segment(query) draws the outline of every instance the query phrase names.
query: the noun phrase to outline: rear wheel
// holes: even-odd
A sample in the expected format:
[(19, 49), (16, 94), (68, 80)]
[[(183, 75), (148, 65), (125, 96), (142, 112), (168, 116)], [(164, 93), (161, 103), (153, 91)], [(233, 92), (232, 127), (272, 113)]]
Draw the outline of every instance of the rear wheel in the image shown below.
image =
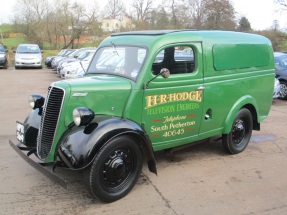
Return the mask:
[(223, 135), (223, 145), (226, 151), (231, 154), (236, 154), (241, 152), (244, 151), (248, 144), (252, 134), (253, 124), (252, 116), (249, 110), (244, 108), (237, 113), (232, 126), (232, 129), (229, 134), (227, 134)]
[(96, 156), (90, 168), (86, 170), (85, 174), (85, 178), (86, 184), (89, 190), (93, 196), (104, 202), (112, 202), (117, 200), (127, 195), (134, 186), (141, 172), (143, 160), (143, 155), (139, 145), (138, 145), (134, 139), (128, 136), (121, 136), (115, 138), (105, 145), (99, 152)]

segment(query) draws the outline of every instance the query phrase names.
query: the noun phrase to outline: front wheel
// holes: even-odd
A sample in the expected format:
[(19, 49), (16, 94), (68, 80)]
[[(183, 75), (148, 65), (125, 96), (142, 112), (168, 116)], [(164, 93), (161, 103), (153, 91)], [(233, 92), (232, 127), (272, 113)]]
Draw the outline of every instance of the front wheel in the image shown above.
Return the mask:
[(232, 129), (229, 134), (224, 134), (223, 137), (222, 142), (223, 140), (223, 145), (226, 151), (231, 154), (236, 154), (242, 152), (246, 148), (248, 144), (252, 134), (253, 124), (252, 116), (249, 110), (244, 108), (237, 113), (232, 126)]
[(99, 151), (94, 160), (90, 168), (86, 170), (85, 177), (86, 184), (89, 190), (93, 196), (100, 200), (104, 202), (112, 202), (117, 200), (127, 195), (134, 186), (141, 172), (143, 160), (143, 155), (139, 145), (138, 145), (134, 139), (128, 136), (120, 136), (113, 139), (108, 143)]
[(8, 62), (6, 60), (5, 66), (4, 64), (3, 69), (8, 69)]

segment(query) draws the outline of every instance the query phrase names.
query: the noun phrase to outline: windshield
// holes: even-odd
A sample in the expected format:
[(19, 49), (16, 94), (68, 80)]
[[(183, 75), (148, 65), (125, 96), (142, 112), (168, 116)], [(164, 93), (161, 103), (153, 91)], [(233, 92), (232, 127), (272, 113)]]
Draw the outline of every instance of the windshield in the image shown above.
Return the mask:
[(275, 57), (274, 62), (275, 60), (275, 65), (276, 69), (280, 70), (287, 69), (287, 55), (283, 55), (279, 57)]
[(26, 45), (22, 46), (18, 46), (17, 51), (17, 53), (40, 53), (40, 50), (38, 46), (33, 45), (29, 46), (30, 45)]
[(112, 74), (125, 77), (131, 79), (135, 81), (141, 69), (144, 60), (146, 56), (146, 49), (141, 47), (115, 46), (111, 47), (104, 47), (98, 50), (95, 55), (93, 59), (87, 72), (87, 74), (95, 73), (106, 74)]
[(5, 52), (5, 50), (3, 46), (1, 44), (0, 46), (0, 52)]

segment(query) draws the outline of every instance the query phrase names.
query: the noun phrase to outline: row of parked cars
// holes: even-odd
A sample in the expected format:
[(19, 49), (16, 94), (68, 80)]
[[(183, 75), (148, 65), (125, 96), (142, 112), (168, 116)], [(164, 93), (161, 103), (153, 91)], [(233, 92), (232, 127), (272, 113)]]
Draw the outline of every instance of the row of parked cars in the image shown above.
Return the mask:
[(64, 49), (59, 52), (56, 56), (50, 56), (46, 58), (45, 63), (46, 67), (51, 69), (56, 72), (59, 77), (67, 79), (72, 78), (78, 78), (83, 76), (89, 65), (92, 59), (95, 52), (96, 52), (96, 48), (94, 47), (90, 47), (92, 48), (69, 49)]

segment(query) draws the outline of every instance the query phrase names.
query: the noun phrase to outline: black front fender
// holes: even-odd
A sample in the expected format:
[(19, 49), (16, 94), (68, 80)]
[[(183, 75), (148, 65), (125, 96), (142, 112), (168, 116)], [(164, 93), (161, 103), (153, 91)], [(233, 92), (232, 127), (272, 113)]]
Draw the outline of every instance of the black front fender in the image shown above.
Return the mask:
[(80, 128), (66, 133), (59, 146), (58, 150), (58, 154), (60, 158), (69, 168), (76, 169), (81, 169), (87, 167), (93, 160), (98, 151), (113, 138), (114, 138), (120, 135), (129, 135), (133, 136), (138, 143), (143, 147), (145, 154), (147, 158), (150, 171), (156, 173), (155, 160), (153, 152), (150, 141), (148, 137), (139, 125), (132, 121), (114, 117), (110, 117), (103, 120), (99, 122), (94, 121), (88, 126), (84, 128)]
[(24, 141), (24, 145), (28, 146), (29, 147), (36, 147), (37, 141), (37, 137), (40, 124), (41, 120), (41, 110), (39, 109), (34, 109), (36, 110), (32, 110), (26, 118), (23, 124), (24, 124), (25, 134)]

